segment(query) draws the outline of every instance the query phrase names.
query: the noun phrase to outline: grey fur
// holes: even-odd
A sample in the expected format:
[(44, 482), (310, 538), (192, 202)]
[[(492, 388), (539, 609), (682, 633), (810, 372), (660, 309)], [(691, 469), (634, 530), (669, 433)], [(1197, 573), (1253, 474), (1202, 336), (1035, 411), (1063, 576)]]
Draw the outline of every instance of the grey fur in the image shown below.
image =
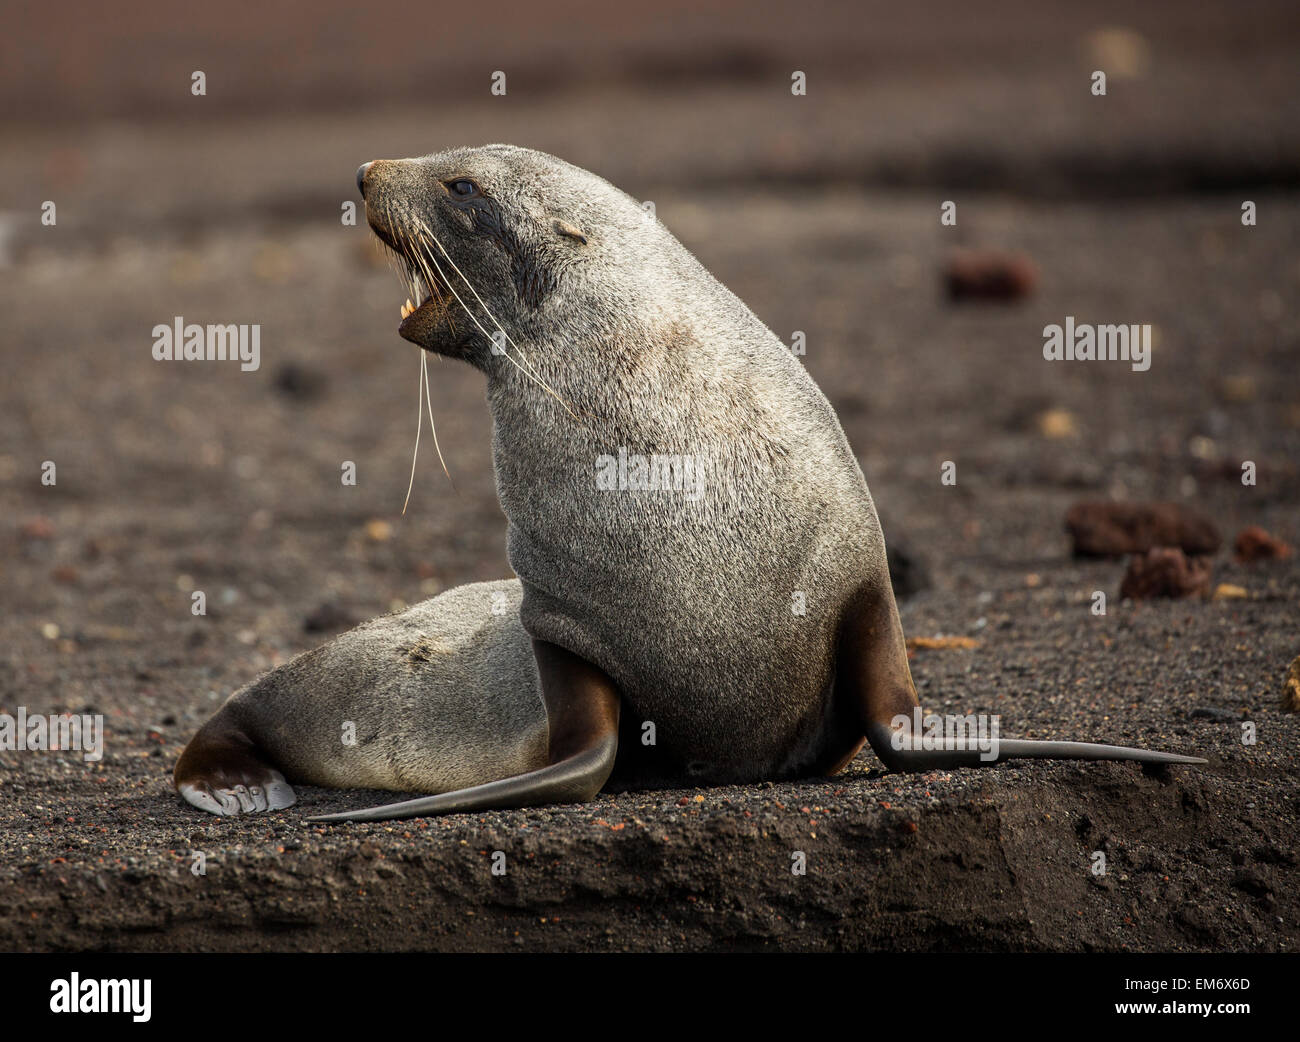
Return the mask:
[[(516, 775), (546, 764), (547, 725), (530, 641), (519, 623), (520, 585), (515, 580), (461, 586), (405, 610), (374, 619), (288, 662), (234, 693), (220, 711), (249, 734), (291, 780), (331, 787), (360, 787), (413, 792), (446, 792), (490, 778)], [(355, 745), (344, 744), (345, 724), (354, 724)]]
[[(560, 645), (599, 666), (614, 679), (636, 719), (654, 722), (662, 771), (711, 782), (785, 778), (804, 773), (816, 757), (829, 700), (837, 631), (847, 599), (865, 584), (889, 591), (884, 544), (867, 485), (833, 410), (792, 352), (634, 199), (595, 175), (543, 153), (498, 144), (383, 165), (367, 188), (367, 211), (430, 226), (558, 401), (463, 321), (454, 351), (486, 373), (498, 493), (508, 521), (508, 554), (524, 588), (522, 623), (531, 635)], [(512, 288), (510, 255), (444, 203), (442, 183), (469, 174), (513, 221), (519, 252), (542, 259), (550, 274), (541, 302), (530, 306)], [(632, 454), (687, 455), (705, 460), (705, 491), (694, 503), (674, 493), (598, 491), (595, 461), (623, 449)], [(558, 237), (556, 219), (582, 230), (586, 246)], [(442, 330), (409, 338), (445, 353)], [(801, 592), (806, 614), (792, 611)]]

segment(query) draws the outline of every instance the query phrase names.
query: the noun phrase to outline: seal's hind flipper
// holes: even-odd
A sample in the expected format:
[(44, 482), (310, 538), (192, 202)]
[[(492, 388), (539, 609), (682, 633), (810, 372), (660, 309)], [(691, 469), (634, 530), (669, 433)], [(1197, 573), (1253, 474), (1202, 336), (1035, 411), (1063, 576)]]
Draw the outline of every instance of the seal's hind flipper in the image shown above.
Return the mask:
[(198, 808), (223, 817), (286, 808), (296, 803), (295, 793), (282, 774), (265, 760), (249, 737), (230, 718), (224, 709), (205, 724), (185, 748), (174, 770), (174, 785), (184, 799)]
[(1155, 764), (1206, 764), (1203, 758), (1126, 747), (1079, 742), (1036, 741), (998, 738), (994, 747), (984, 749), (971, 742), (952, 739), (939, 742), (911, 733), (912, 720), (919, 705), (906, 656), (906, 646), (892, 591), (886, 584), (883, 589), (863, 591), (847, 611), (841, 630), (837, 665), (836, 696), (846, 714), (856, 712), (858, 725), (877, 756), (890, 770), (910, 772), (957, 767), (984, 767), (1007, 760), (1024, 758), (1132, 761)]
[(310, 817), (305, 819), (312, 822), (379, 821), (540, 805), (585, 802), (594, 796), (612, 768), (616, 743), (616, 734), (588, 750), (562, 761), (528, 773), (459, 790), (365, 809)]
[(527, 773), (454, 791), (367, 809), (312, 817), (306, 820), (318, 822), (373, 821), (561, 803), (584, 802), (594, 797), (611, 773), (617, 751), (620, 696), (612, 680), (598, 668), (558, 646), (541, 641), (533, 641), (549, 729), (549, 765)]

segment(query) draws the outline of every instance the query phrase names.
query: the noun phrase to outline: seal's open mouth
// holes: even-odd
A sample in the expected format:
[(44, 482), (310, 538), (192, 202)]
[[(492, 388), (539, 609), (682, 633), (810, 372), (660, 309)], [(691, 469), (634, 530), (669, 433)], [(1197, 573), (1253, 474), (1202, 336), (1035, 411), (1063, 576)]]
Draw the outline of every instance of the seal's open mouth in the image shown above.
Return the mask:
[[(422, 320), (437, 320), (447, 317), (450, 310), (451, 296), (435, 274), (427, 282), (425, 275), (408, 265), (406, 275), (411, 293), (399, 310), (403, 321), (398, 331), (406, 327), (408, 322), (417, 316)], [(413, 304), (412, 299), (420, 301), (420, 304)]]
[(432, 260), (429, 253), (400, 233), (379, 225), (372, 220), (370, 226), (395, 261), (399, 275), (406, 284), (409, 294), (399, 309), (402, 321), (398, 328), (399, 334), (411, 340), (417, 331), (430, 329), (433, 325), (449, 318), (455, 298), (444, 278), (448, 262)]

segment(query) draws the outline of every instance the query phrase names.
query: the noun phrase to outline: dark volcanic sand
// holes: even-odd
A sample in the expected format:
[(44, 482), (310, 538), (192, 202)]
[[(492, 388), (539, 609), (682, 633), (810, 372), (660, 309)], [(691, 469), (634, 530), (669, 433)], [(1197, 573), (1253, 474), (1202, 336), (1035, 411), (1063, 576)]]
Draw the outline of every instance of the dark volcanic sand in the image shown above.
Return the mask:
[[(47, 192), (61, 201), (58, 228), (17, 227), (0, 287), (5, 375), (0, 400), (0, 710), (103, 712), (109, 735), (101, 764), (53, 753), (0, 753), (0, 950), (772, 949), (1293, 950), (1300, 939), (1300, 719), (1277, 709), (1288, 664), (1300, 653), (1300, 562), (1237, 565), (1221, 550), (1212, 582), (1243, 586), (1245, 600), (1119, 603), (1123, 561), (1071, 561), (1062, 519), (1077, 498), (1182, 500), (1216, 520), (1228, 543), (1248, 523), (1300, 544), (1300, 410), (1296, 382), (1299, 211), (1283, 141), (1295, 123), (1284, 104), (1234, 111), (1247, 86), (1168, 61), (1113, 102), (1126, 130), (1117, 146), (1101, 117), (1072, 115), (1059, 69), (1047, 63), (1023, 91), (966, 68), (955, 85), (853, 81), (804, 117), (720, 84), (463, 107), (419, 121), (391, 110), (228, 122), (15, 129), (0, 172), (11, 190), (23, 155), (44, 179), (11, 205), (34, 213)], [(414, 435), (417, 351), (395, 335), (402, 293), (359, 229), (336, 222), (358, 161), (491, 138), (544, 147), (604, 173), (642, 199), (782, 337), (805, 331), (808, 367), (836, 406), (893, 539), (926, 562), (935, 585), (901, 604), (908, 636), (971, 635), (975, 649), (918, 651), (912, 667), (928, 710), (1000, 713), (1005, 735), (1114, 741), (1202, 754), (1209, 766), (1148, 772), (1131, 765), (1039, 764), (908, 777), (884, 774), (868, 752), (830, 781), (605, 796), (590, 805), (333, 828), (303, 825), (305, 815), (383, 800), (385, 794), (299, 789), (300, 805), (270, 817), (218, 821), (179, 802), (168, 774), (184, 742), (232, 688), (324, 638), (303, 623), (325, 603), (358, 621), (455, 584), (508, 575), (480, 377), (453, 363), (431, 361), (433, 404), (456, 489), (439, 472), (426, 431), (411, 509), (400, 517)], [(940, 289), (944, 251), (954, 243), (1024, 249), (1042, 270), (1039, 292), (1018, 306), (948, 305)], [(150, 328), (172, 318), (262, 323), (262, 369), (153, 363)], [(1153, 323), (1158, 340), (1151, 369), (1043, 362), (1041, 328), (1064, 319)], [(1135, 168), (1128, 202), (1105, 198), (1069, 158), (1078, 141), (1114, 181)], [(1237, 155), (1253, 188), (1195, 195), (1197, 169), (1230, 169)], [(958, 201), (959, 228), (938, 227), (938, 202)], [(1258, 201), (1260, 225), (1240, 226), (1241, 199)], [(1250, 61), (1206, 43), (1203, 62)], [(191, 616), (189, 590), (207, 592), (208, 616)], [(1257, 97), (1278, 99), (1263, 57)], [(879, 134), (844, 133), (872, 110)], [(340, 485), (341, 461), (358, 463), (358, 486)], [(939, 485), (942, 461), (958, 463), (957, 487)], [(57, 486), (39, 485), (41, 461), (57, 462)], [(901, 191), (894, 170), (937, 186)], [(1237, 480), (1245, 459), (1258, 464), (1257, 487)], [(189, 873), (191, 850), (207, 853), (207, 875)], [(1108, 615), (1090, 614), (1092, 591), (1108, 593)], [(807, 853), (807, 875), (791, 874), (791, 851)], [(1242, 745), (1240, 720), (1256, 724), (1258, 744)], [(490, 874), (494, 850), (506, 852), (507, 875)], [(1005, 183), (1019, 198), (976, 190)], [(1089, 871), (1099, 849), (1110, 873)]]

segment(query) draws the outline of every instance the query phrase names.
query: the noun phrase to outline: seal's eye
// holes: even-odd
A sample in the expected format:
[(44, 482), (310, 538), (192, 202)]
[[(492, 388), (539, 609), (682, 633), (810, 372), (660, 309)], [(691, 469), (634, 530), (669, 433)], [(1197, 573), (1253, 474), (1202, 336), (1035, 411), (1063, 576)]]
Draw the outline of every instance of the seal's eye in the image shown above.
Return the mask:
[(452, 195), (459, 198), (470, 198), (478, 193), (478, 187), (473, 181), (466, 179), (458, 179), (447, 184), (447, 186)]

